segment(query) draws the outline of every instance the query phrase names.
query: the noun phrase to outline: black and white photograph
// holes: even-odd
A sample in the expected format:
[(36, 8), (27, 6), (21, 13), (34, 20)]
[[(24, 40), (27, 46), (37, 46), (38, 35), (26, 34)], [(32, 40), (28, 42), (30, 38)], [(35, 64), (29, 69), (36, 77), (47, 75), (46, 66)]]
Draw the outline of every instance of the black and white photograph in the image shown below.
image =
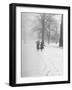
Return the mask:
[(42, 13), (28, 13), (22, 12), (21, 15), (21, 30), (22, 28), (21, 33), (21, 37), (22, 35), (21, 42), (21, 53), (22, 57), (21, 64), (22, 67), (21, 74), (22, 77), (33, 77), (46, 76), (50, 77), (48, 76), (56, 76), (63, 75), (63, 62), (64, 64), (63, 57), (63, 16), (61, 13), (60, 15), (58, 14)]
[(9, 33), (12, 35), (11, 40), (13, 40), (9, 42), (13, 42), (12, 47), (12, 53), (10, 54), (12, 58), (12, 59), (10, 62), (10, 85), (13, 86), (20, 85), (18, 86), (29, 85), (37, 85), (50, 84), (65, 83), (69, 83), (70, 81), (70, 50), (69, 52), (70, 48), (70, 27), (70, 7), (60, 6), (54, 6), (36, 5), (17, 4), (11, 4), (10, 7), (10, 17), (11, 21), (10, 28), (12, 31), (12, 33)]

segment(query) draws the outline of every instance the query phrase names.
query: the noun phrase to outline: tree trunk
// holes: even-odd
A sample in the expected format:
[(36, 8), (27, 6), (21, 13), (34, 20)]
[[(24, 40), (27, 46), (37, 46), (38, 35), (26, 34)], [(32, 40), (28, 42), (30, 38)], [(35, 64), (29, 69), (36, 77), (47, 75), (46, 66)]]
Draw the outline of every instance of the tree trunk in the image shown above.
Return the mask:
[(56, 26), (56, 31), (55, 35), (56, 45), (57, 43), (57, 28)]
[(59, 47), (63, 47), (63, 16), (62, 14), (61, 21), (61, 26), (60, 35), (59, 46)]
[(44, 25), (44, 20), (45, 14), (43, 14), (42, 17), (42, 42), (44, 42), (44, 28), (45, 30)]
[(50, 42), (50, 25), (48, 25), (48, 30), (49, 28), (48, 33), (48, 45)]

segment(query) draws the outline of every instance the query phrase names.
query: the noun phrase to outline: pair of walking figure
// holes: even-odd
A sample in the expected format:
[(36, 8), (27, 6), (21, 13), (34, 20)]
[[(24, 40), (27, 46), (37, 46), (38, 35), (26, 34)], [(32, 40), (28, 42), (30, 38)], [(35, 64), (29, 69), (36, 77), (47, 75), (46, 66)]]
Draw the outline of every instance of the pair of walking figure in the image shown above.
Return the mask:
[(43, 41), (39, 42), (41, 41), (37, 41), (37, 50), (39, 50), (40, 48), (41, 52), (44, 48), (44, 42)]

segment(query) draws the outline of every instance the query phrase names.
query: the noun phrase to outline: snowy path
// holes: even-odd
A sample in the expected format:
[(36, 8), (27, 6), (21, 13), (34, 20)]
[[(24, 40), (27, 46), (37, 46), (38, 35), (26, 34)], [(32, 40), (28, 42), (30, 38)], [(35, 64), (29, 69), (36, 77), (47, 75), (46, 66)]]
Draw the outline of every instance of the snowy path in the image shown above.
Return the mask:
[(37, 51), (36, 47), (36, 43), (34, 42), (28, 43), (30, 44), (24, 44), (22, 41), (22, 77), (26, 77), (39, 76), (47, 76), (58, 75), (62, 75), (63, 71), (62, 72), (63, 68), (63, 49), (59, 48), (54, 45), (53, 46), (51, 45), (47, 46), (49, 45), (46, 45), (43, 51)]
[(63, 68), (63, 50), (61, 48), (57, 48), (59, 47), (52, 45), (54, 46), (50, 45), (46, 47), (45, 46), (45, 50), (44, 48), (42, 55), (43, 53), (43, 58), (45, 65), (46, 69), (45, 67), (45, 75), (51, 76), (52, 75), (62, 75), (63, 71), (62, 72)]

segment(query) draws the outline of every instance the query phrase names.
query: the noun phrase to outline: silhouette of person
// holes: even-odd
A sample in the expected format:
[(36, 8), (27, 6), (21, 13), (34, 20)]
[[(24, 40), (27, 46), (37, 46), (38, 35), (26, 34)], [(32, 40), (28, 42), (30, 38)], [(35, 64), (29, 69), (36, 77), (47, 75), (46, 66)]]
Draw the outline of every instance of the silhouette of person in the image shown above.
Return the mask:
[(44, 42), (42, 41), (40, 45), (41, 52), (44, 48)]
[(40, 41), (38, 41), (36, 42), (37, 46), (37, 50), (41, 49), (39, 48), (40, 46)]

